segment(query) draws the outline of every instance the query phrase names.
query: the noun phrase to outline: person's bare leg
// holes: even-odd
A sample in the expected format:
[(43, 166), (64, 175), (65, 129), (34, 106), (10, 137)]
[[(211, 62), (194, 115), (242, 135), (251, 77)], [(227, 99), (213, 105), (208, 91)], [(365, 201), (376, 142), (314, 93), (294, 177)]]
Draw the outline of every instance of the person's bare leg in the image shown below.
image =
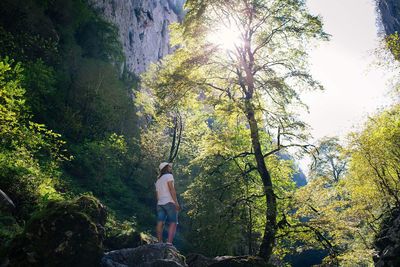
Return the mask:
[(162, 221), (159, 221), (157, 224), (156, 228), (157, 234), (158, 242), (162, 243), (162, 239), (163, 227), (164, 226)]
[(177, 225), (176, 223), (170, 223), (168, 233), (168, 243), (171, 243), (172, 244), (176, 231)]

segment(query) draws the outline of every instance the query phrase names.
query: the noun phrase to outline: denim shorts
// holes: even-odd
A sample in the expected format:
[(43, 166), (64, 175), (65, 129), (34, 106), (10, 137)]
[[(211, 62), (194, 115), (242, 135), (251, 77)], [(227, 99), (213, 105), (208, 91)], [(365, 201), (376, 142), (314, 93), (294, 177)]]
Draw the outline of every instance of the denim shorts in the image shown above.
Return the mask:
[(160, 221), (165, 222), (167, 219), (167, 222), (174, 223), (178, 223), (178, 213), (176, 210), (175, 204), (170, 202), (164, 205), (157, 205), (157, 219), (158, 223)]

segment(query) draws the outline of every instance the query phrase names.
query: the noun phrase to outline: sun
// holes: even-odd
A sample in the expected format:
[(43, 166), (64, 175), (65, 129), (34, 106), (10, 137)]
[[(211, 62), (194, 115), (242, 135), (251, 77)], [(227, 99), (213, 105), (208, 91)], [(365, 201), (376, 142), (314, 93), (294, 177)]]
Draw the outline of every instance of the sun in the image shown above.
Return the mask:
[(220, 49), (225, 51), (227, 52), (231, 52), (236, 50), (236, 47), (240, 46), (242, 41), (240, 31), (235, 25), (231, 24), (221, 23), (215, 27), (213, 31), (210, 31), (208, 35), (207, 36), (207, 41), (212, 44), (217, 45)]

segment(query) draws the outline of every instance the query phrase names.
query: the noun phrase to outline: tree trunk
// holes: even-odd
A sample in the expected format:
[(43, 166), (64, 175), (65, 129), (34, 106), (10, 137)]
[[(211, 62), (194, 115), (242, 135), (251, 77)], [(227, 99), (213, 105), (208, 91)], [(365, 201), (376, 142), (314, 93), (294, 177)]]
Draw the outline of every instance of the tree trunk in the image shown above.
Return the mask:
[(267, 260), (270, 258), (275, 241), (276, 227), (277, 229), (276, 221), (277, 213), (276, 202), (276, 198), (272, 186), (272, 182), (271, 177), (267, 169), (265, 162), (264, 157), (262, 153), (261, 146), (259, 139), (259, 130), (253, 106), (251, 102), (248, 98), (245, 103), (245, 110), (248, 121), (250, 128), (252, 144), (257, 165), (257, 170), (262, 180), (264, 188), (264, 192), (266, 196), (266, 224), (264, 230), (264, 234), (262, 242), (260, 248), (259, 252), (259, 256)]

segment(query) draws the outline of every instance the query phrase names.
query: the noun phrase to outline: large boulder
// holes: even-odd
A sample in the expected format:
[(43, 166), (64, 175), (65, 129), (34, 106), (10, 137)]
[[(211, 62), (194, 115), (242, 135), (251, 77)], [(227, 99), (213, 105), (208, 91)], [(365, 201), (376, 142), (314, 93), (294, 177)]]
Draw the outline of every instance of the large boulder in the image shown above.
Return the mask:
[(10, 262), (10, 266), (75, 266), (98, 266), (103, 253), (102, 242), (104, 238), (104, 227), (107, 217), (105, 208), (96, 198), (89, 196), (82, 196), (74, 200), (50, 202), (43, 210), (35, 214), (27, 224), (23, 233), (19, 236), (15, 238), (10, 247), (8, 255)]
[(162, 243), (156, 243), (158, 244), (153, 244), (141, 246), (136, 248), (132, 248), (113, 251), (106, 253), (101, 262), (101, 267), (186, 267), (185, 257), (179, 253), (179, 251), (173, 246), (168, 244)]
[(375, 266), (379, 267), (383, 267), (400, 266), (400, 209), (396, 209), (392, 211), (390, 216), (383, 222), (381, 231), (377, 236), (375, 240), (375, 247), (378, 253), (374, 258)]

